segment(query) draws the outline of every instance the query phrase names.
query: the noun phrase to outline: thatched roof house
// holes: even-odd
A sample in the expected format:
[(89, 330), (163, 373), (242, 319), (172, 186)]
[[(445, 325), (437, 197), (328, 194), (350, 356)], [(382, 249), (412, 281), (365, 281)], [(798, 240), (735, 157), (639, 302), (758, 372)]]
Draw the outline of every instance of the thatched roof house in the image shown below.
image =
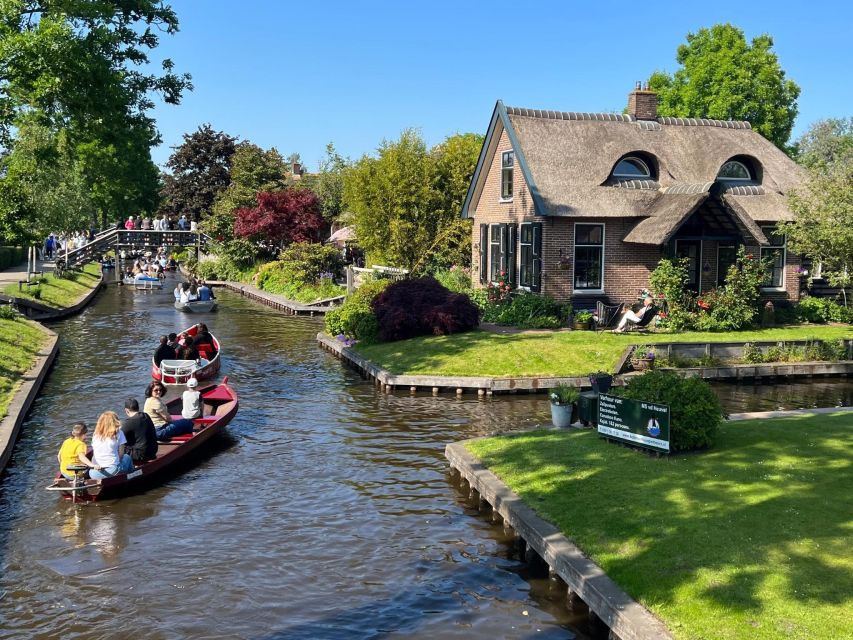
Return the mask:
[(623, 301), (634, 300), (662, 255), (684, 255), (691, 259), (691, 286), (698, 291), (717, 286), (740, 244), (775, 259), (774, 269), (768, 275), (767, 296), (794, 298), (798, 296), (797, 257), (787, 255), (783, 239), (771, 233), (776, 222), (791, 218), (785, 195), (804, 178), (798, 166), (745, 122), (657, 117), (655, 92), (638, 88), (630, 94), (627, 114), (576, 113), (506, 107), (498, 100), (461, 215), (475, 219), (473, 243), (476, 282), (483, 284), (498, 279), (502, 271), (513, 285), (572, 301), (579, 307), (590, 307), (596, 300)]

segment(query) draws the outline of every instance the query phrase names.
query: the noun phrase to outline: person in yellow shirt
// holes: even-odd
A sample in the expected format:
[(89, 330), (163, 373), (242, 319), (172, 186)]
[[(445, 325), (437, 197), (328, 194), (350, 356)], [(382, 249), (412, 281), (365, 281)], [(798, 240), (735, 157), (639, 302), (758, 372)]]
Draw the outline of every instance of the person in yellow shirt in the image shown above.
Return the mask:
[(75, 473), (67, 469), (69, 465), (81, 464), (93, 469), (100, 469), (101, 467), (97, 465), (87, 457), (87, 446), (85, 440), (87, 436), (87, 426), (82, 422), (77, 422), (72, 426), (71, 433), (71, 437), (67, 438), (62, 444), (59, 452), (57, 458), (60, 465), (60, 471), (63, 476), (70, 480), (74, 479)]

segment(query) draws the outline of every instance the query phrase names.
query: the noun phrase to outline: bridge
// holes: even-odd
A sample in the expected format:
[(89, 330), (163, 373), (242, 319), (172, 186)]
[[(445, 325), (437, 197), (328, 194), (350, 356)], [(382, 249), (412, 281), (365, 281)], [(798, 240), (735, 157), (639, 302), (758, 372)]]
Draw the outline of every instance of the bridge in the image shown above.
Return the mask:
[(115, 250), (117, 255), (120, 250), (127, 249), (150, 250), (154, 253), (160, 246), (175, 247), (204, 247), (210, 239), (207, 235), (196, 231), (164, 230), (130, 230), (113, 228), (97, 234), (92, 241), (81, 247), (67, 252), (61, 252), (57, 257), (57, 263), (63, 261), (65, 268), (75, 268), (97, 259), (109, 250)]

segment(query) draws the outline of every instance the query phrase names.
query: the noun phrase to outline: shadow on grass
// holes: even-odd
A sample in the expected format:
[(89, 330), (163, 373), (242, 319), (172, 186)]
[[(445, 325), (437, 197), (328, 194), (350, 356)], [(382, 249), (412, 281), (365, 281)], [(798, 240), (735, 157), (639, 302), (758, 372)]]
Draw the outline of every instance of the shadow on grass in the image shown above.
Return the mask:
[(850, 497), (853, 487), (853, 466), (850, 453), (853, 446), (853, 416), (841, 415), (729, 424), (722, 431), (717, 448), (708, 452), (657, 459), (631, 449), (606, 443), (590, 432), (559, 433), (541, 432), (506, 438), (495, 448), (487, 440), (476, 450), (482, 461), (499, 475), (544, 517), (556, 524), (633, 596), (648, 603), (671, 604), (684, 597), (685, 587), (701, 599), (714, 602), (725, 611), (753, 612), (765, 607), (768, 588), (801, 604), (838, 605), (848, 603), (853, 589), (853, 573), (849, 570), (851, 530)]

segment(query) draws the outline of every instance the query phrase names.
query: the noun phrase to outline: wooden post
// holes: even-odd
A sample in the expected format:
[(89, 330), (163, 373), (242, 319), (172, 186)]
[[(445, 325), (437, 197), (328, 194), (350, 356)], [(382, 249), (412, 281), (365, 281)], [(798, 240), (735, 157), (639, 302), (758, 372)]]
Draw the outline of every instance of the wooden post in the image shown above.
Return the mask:
[(354, 273), (352, 265), (347, 265), (346, 270), (346, 284), (347, 296), (353, 293), (355, 289), (354, 280)]

